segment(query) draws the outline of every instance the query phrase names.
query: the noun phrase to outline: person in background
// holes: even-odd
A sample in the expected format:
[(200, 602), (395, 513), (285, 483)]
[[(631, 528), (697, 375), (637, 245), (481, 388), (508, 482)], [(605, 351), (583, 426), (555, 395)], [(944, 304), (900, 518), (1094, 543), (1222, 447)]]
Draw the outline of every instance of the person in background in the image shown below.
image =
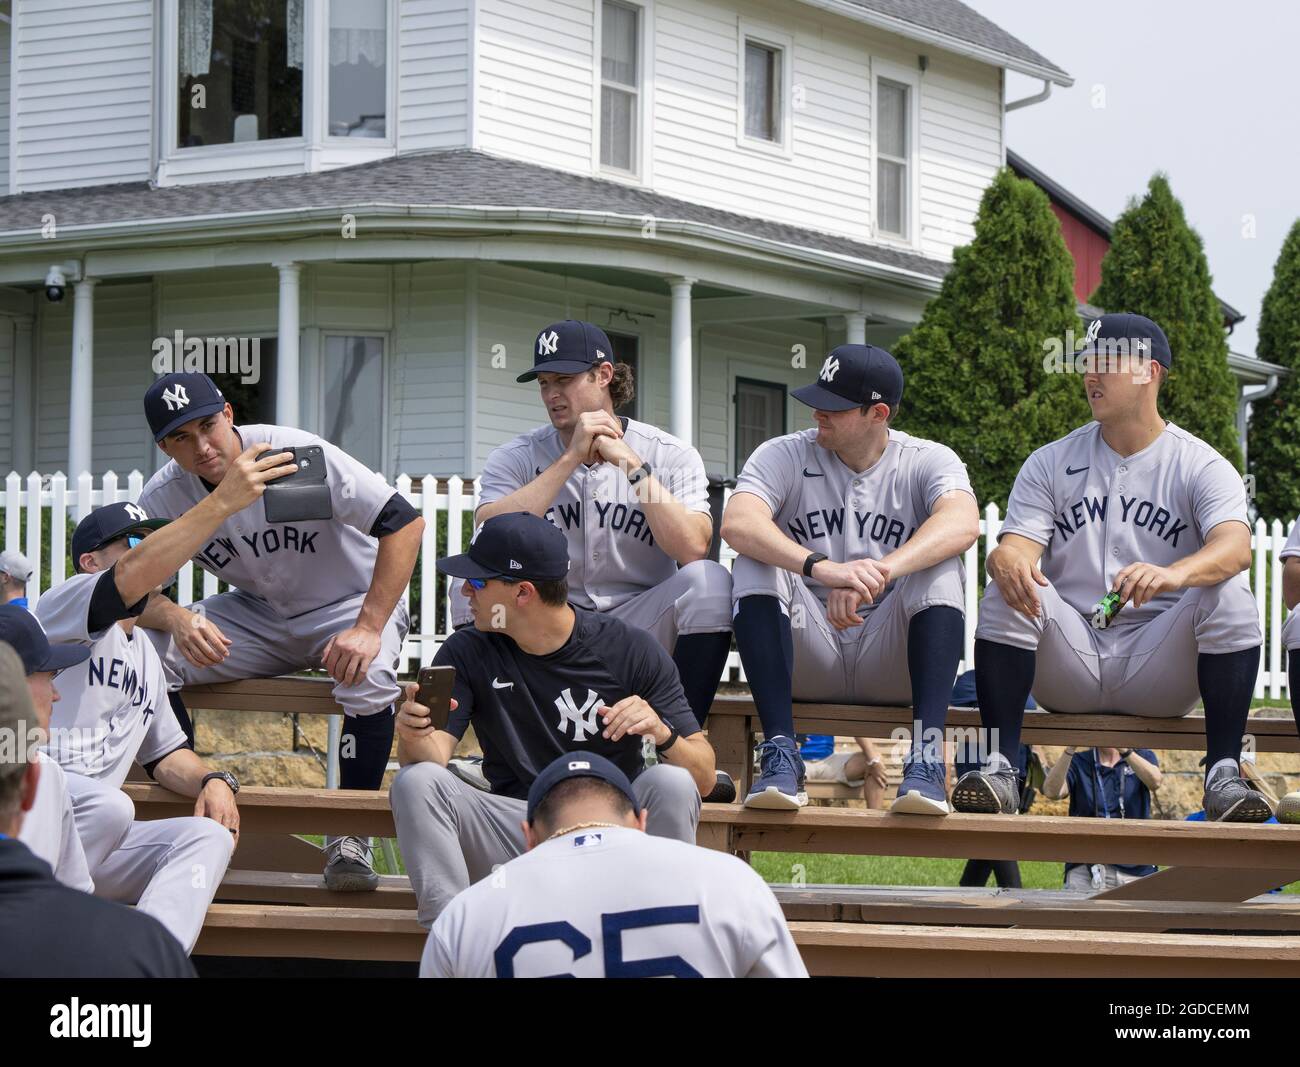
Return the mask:
[[(1067, 747), (1063, 755), (1049, 771), (1042, 791), (1047, 798), (1058, 799), (1069, 794), (1069, 816), (1076, 817), (1150, 819), (1151, 795), (1161, 787), (1162, 776), (1155, 753), (1148, 749), (1082, 748)], [(1127, 865), (1066, 863), (1064, 888), (1084, 891), (1110, 889), (1155, 872), (1157, 867), (1149, 864)]]
[(879, 809), (883, 807), (884, 795), (888, 785), (887, 773), (884, 762), (870, 739), (863, 737), (854, 738), (860, 752), (835, 753), (835, 738), (830, 735), (798, 735), (800, 755), (806, 764), (806, 780), (816, 782), (837, 782), (851, 788), (861, 788), (867, 809)]
[(26, 587), (33, 570), (28, 558), (16, 551), (6, 551), (0, 554), (0, 604), (13, 604), (22, 608), (28, 608)]

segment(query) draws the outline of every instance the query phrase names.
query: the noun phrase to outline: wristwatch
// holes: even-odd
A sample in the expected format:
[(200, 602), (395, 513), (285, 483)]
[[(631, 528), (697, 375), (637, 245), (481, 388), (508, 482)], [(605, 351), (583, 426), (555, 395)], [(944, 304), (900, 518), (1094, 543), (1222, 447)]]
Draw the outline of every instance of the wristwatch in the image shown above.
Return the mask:
[(627, 477), (630, 485), (635, 486), (650, 476), (652, 472), (650, 465), (643, 462), (638, 468), (628, 473)]
[(1121, 759), (1127, 759), (1131, 755), (1133, 750), (1131, 749), (1120, 749), (1119, 754)]
[(812, 552), (805, 560), (803, 565), (802, 572), (805, 577), (812, 577), (812, 571), (816, 563), (829, 559), (827, 555), (819, 552)]
[(219, 779), (225, 783), (231, 790), (233, 794), (237, 794), (240, 788), (239, 783), (235, 776), (229, 772), (225, 771), (215, 771), (207, 774), (202, 778), (200, 785), (201, 790), (205, 787), (208, 781), (215, 779)]
[(670, 749), (676, 742), (680, 735), (678, 730), (670, 724), (666, 724), (670, 731), (669, 738), (662, 744), (656, 745), (656, 753), (661, 754)]

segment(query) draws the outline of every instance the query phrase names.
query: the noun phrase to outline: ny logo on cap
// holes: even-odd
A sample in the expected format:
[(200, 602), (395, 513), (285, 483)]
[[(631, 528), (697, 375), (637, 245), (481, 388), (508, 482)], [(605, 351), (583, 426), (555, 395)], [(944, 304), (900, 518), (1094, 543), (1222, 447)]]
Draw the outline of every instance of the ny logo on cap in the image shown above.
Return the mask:
[(819, 376), (820, 379), (831, 383), (840, 368), (840, 361), (836, 357), (828, 356), (825, 361), (821, 369)]
[(125, 510), (129, 516), (138, 521), (147, 521), (148, 517), (144, 510), (133, 504), (127, 504)]
[(537, 355), (553, 355), (557, 351), (559, 338), (557, 332), (553, 330), (546, 334), (539, 335)]
[(1085, 336), (1085, 343), (1090, 343), (1096, 340), (1099, 335), (1101, 327), (1101, 319), (1097, 318), (1091, 323)]
[(190, 401), (184, 386), (178, 383), (163, 392), (162, 397), (169, 411), (173, 411), (188, 405)]
[(479, 523), (472, 535), (469, 543), (473, 545), (477, 540), (484, 527), (485, 523)]
[(573, 723), (573, 740), (581, 742), (590, 734), (595, 734), (598, 729), (596, 712), (602, 701), (599, 694), (589, 691), (585, 702), (579, 707), (570, 689), (566, 688), (554, 702), (561, 715), (557, 728), (561, 734), (567, 736), (565, 723)]

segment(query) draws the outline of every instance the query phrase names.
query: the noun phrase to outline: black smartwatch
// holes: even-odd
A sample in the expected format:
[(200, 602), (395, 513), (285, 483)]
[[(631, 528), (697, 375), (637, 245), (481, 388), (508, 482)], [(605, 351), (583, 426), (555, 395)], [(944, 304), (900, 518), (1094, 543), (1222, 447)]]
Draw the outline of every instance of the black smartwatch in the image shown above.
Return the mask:
[(643, 462), (638, 468), (628, 473), (627, 477), (630, 485), (635, 486), (650, 476), (652, 470), (649, 464)]
[(1123, 749), (1119, 751), (1120, 758), (1125, 760), (1131, 755), (1133, 750), (1131, 749)]
[(678, 730), (670, 724), (665, 723), (668, 725), (670, 732), (669, 736), (664, 743), (656, 745), (656, 753), (661, 754), (669, 750), (676, 742), (680, 735)]
[(215, 771), (207, 774), (201, 779), (200, 789), (202, 790), (210, 780), (219, 779), (225, 783), (231, 790), (233, 794), (237, 794), (240, 787), (238, 781), (233, 774), (225, 771)]
[(805, 577), (812, 577), (813, 568), (817, 563), (828, 559), (828, 555), (818, 552), (812, 552), (805, 560), (803, 565), (802, 572)]

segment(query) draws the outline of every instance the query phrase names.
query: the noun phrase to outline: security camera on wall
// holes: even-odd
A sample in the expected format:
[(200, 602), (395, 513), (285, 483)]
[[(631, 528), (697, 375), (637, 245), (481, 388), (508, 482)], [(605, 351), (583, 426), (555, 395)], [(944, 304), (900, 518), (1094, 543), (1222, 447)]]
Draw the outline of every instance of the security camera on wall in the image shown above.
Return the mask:
[(58, 302), (62, 300), (66, 289), (66, 278), (59, 266), (52, 266), (47, 273), (44, 284), (46, 297), (51, 302)]

